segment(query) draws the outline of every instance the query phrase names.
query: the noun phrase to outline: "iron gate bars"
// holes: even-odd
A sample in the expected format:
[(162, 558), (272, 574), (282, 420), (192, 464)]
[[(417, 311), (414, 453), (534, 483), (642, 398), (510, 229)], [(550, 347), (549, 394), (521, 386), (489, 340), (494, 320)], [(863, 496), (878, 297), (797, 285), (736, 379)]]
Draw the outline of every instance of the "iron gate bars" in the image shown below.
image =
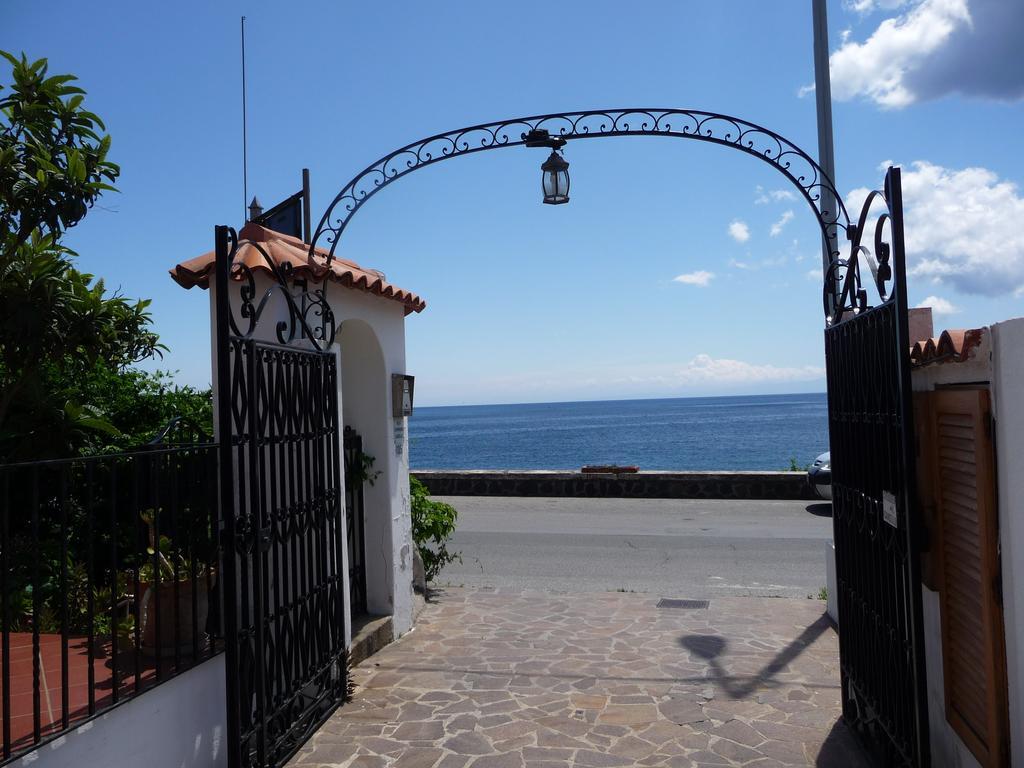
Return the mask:
[[(565, 140), (620, 136), (666, 136), (697, 140), (735, 148), (766, 162), (787, 177), (814, 210), (823, 235), (828, 243), (835, 243), (839, 229), (846, 230), (849, 225), (849, 216), (833, 184), (815, 160), (795, 144), (772, 130), (733, 116), (697, 110), (666, 108), (630, 108), (546, 114), (476, 125), (434, 135), (409, 144), (386, 155), (368, 166), (345, 185), (328, 206), (311, 238), (310, 257), (312, 262), (319, 242), (324, 241), (328, 265), (334, 257), (339, 240), (352, 217), (366, 201), (381, 189), (404, 175), (442, 160), (485, 150), (526, 145), (530, 131), (546, 131), (553, 137)], [(828, 210), (822, 205), (834, 200), (837, 210)], [(833, 250), (833, 259), (841, 255)]]
[(135, 452), (0, 465), (0, 748), (0, 764), (6, 764), (212, 657), (220, 648), (208, 632), (216, 606), (216, 452), (212, 445), (160, 447)]
[(345, 466), (345, 490), (347, 526), (347, 538), (349, 565), (350, 601), (352, 615), (367, 612), (365, 534), (365, 505), (364, 484), (366, 480), (367, 470), (362, 449), (362, 438), (351, 426), (345, 426), (343, 432), (343, 442)]
[[(323, 292), (289, 284), (290, 271), (276, 265), (260, 247), (271, 283), (257, 303), (257, 280), (252, 269), (234, 258), (242, 244), (226, 227), (216, 228), (217, 393), (220, 452), (227, 692), (228, 755), (230, 768), (281, 766), (344, 699), (347, 691), (343, 523), (340, 480), (341, 466), (336, 355), (329, 347), (334, 335), (334, 319)], [(239, 323), (231, 309), (230, 282), (239, 285)], [(261, 320), (272, 322), (271, 341), (263, 341), (256, 333)], [(311, 314), (321, 320), (319, 325), (308, 323)], [(276, 295), (283, 297), (283, 303), (269, 301)]]
[(884, 191), (869, 195), (859, 216), (850, 266), (838, 265), (834, 269), (856, 269), (858, 257), (873, 255), (859, 242), (874, 205), (883, 209), (874, 222), (874, 243), (879, 262), (873, 270), (883, 303), (867, 309), (863, 289), (854, 294), (853, 281), (847, 281), (841, 297), (851, 311), (825, 331), (830, 443), (833, 477), (833, 515), (840, 628), (839, 638), (844, 719), (863, 735), (886, 764), (928, 765), (929, 751), (921, 591), (918, 555), (922, 537), (916, 491), (900, 171), (892, 168), (887, 172)]

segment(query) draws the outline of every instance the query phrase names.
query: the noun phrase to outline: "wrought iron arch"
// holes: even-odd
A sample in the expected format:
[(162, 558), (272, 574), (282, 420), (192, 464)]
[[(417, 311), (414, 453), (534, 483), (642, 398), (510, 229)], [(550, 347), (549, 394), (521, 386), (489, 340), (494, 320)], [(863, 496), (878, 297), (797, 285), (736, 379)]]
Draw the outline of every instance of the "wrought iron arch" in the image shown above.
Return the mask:
[[(861, 245), (871, 206), (877, 198), (888, 204), (888, 195), (878, 191), (867, 198), (857, 222), (853, 223), (832, 181), (814, 159), (794, 143), (768, 128), (730, 115), (687, 109), (632, 108), (547, 114), (476, 125), (437, 134), (406, 145), (378, 159), (350, 180), (331, 201), (311, 238), (309, 256), (311, 261), (319, 242), (324, 241), (328, 266), (334, 257), (340, 238), (355, 213), (377, 192), (408, 173), (446, 159), (492, 149), (526, 145), (530, 131), (547, 131), (552, 137), (567, 141), (590, 138), (624, 136), (666, 136), (697, 140), (738, 149), (769, 164), (787, 178), (813, 210), (825, 241), (832, 245), (830, 264), (823, 277), (823, 305), (828, 324), (836, 324), (846, 315), (863, 311), (869, 307), (860, 272), (860, 258), (867, 260), (881, 304), (890, 299), (886, 284), (891, 278), (888, 244), (883, 232), (889, 222), (888, 210), (875, 220), (875, 251)], [(851, 244), (848, 258), (843, 259), (837, 245), (841, 229)]]

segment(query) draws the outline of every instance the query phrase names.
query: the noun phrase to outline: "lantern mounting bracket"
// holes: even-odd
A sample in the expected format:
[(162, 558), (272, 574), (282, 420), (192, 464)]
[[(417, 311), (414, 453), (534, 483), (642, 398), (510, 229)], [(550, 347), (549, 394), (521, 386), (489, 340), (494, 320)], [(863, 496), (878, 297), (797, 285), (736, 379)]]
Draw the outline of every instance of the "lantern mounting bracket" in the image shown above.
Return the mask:
[(530, 147), (544, 147), (559, 150), (567, 144), (567, 140), (560, 136), (551, 136), (550, 132), (546, 129), (532, 129), (525, 134), (524, 139), (525, 146)]

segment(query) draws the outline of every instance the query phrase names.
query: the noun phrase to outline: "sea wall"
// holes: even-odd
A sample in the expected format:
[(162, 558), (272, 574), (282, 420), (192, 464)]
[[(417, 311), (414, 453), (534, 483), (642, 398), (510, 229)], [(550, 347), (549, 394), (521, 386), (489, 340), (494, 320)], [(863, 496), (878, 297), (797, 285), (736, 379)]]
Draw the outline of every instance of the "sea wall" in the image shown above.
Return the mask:
[(569, 471), (467, 470), (413, 470), (413, 474), (428, 487), (432, 495), (443, 496), (601, 497), (703, 499), (786, 499), (811, 500), (815, 497), (807, 483), (805, 472), (676, 472), (645, 471), (634, 473), (585, 473)]

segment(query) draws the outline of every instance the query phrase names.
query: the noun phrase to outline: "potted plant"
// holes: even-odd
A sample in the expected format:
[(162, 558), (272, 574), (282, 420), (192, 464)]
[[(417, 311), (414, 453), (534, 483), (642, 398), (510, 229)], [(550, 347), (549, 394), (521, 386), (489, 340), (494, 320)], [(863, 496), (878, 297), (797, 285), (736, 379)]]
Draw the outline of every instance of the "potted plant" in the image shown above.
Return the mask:
[(177, 648), (178, 654), (190, 654), (193, 649), (193, 635), (198, 638), (198, 648), (201, 652), (208, 647), (209, 640), (205, 630), (209, 613), (209, 595), (215, 583), (215, 568), (192, 553), (191, 557), (180, 547), (175, 546), (169, 537), (155, 534), (155, 510), (147, 509), (141, 515), (149, 530), (148, 558), (139, 570), (139, 580), (142, 596), (139, 610), (141, 651), (147, 655), (171, 656)]

